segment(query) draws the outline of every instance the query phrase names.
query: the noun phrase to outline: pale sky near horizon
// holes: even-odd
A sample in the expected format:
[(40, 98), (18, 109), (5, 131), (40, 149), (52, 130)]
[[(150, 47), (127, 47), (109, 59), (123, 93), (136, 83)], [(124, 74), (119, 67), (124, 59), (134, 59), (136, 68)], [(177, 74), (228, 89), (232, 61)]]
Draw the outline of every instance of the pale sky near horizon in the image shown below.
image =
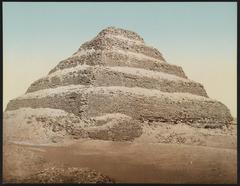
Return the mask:
[(160, 51), (168, 62), (182, 67), (188, 78), (203, 84), (209, 96), (224, 103), (230, 110), (232, 115), (236, 118), (237, 107), (237, 2), (181, 2), (131, 3), (117, 3), (75, 2), (71, 3), (21, 2), (3, 2), (3, 109), (5, 109), (8, 101), (24, 94), (32, 82), (46, 75), (60, 61), (70, 56), (85, 42), (93, 38), (103, 29), (109, 26), (114, 26), (134, 31), (144, 38), (147, 44), (156, 48)]

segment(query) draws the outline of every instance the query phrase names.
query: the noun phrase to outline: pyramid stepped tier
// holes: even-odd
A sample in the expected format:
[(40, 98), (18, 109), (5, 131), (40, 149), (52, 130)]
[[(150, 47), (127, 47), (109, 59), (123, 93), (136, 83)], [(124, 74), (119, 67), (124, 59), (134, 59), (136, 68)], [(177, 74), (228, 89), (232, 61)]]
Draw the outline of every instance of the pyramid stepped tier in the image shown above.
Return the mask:
[(43, 89), (52, 88), (65, 85), (69, 85), (73, 84), (78, 85), (78, 84), (82, 85), (105, 86), (116, 86), (135, 87), (139, 87), (151, 89), (156, 89), (160, 90), (164, 92), (186, 92), (207, 97), (206, 92), (201, 84), (190, 80), (173, 75), (155, 71), (145, 70), (140, 68), (124, 67), (109, 67), (95, 66), (83, 65), (79, 65), (72, 68), (68, 68), (63, 70), (59, 70), (52, 73), (46, 77), (38, 80), (31, 85), (27, 91), (27, 92), (31, 92)]
[(115, 86), (111, 87), (96, 87), (80, 85), (72, 85), (68, 86), (64, 86), (51, 89), (45, 89), (26, 94), (14, 100), (10, 101), (7, 107), (7, 110), (14, 110), (22, 107), (41, 108), (48, 108), (61, 109), (74, 114), (82, 118), (100, 116), (109, 113), (119, 113), (127, 115), (134, 119), (152, 121), (156, 121), (172, 123), (184, 122), (194, 126), (202, 127), (211, 126), (221, 126), (229, 123), (232, 119), (228, 108), (220, 102), (201, 96), (194, 95), (187, 93), (168, 93), (157, 90), (151, 90), (143, 88), (136, 88), (119, 87)]
[(135, 54), (135, 53), (118, 50), (105, 51), (87, 50), (81, 50), (81, 51), (76, 53), (76, 54), (69, 58), (60, 62), (56, 67), (52, 69), (49, 73), (50, 74), (60, 69), (70, 68), (85, 64), (88, 65), (93, 66), (97, 65), (106, 66), (125, 66), (137, 68), (141, 68), (145, 69), (168, 73), (171, 74), (181, 77), (186, 78), (186, 76), (181, 67), (174, 65), (166, 63), (162, 63), (157, 60), (141, 54)]
[(138, 42), (120, 38), (122, 37), (118, 37), (110, 36), (107, 35), (102, 37), (97, 37), (90, 41), (85, 43), (81, 46), (80, 50), (83, 49), (87, 50), (91, 49), (98, 50), (120, 50), (132, 52), (137, 54), (141, 54), (145, 55), (154, 59), (160, 60), (163, 62), (165, 62), (164, 58), (163, 58), (161, 53), (156, 49), (152, 47), (148, 46), (143, 43)]

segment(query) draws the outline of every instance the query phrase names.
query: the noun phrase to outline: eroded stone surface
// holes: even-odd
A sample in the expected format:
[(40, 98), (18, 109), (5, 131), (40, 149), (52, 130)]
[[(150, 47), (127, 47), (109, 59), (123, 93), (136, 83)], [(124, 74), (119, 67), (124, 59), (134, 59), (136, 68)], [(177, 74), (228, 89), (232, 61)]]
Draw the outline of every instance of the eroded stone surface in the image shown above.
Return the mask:
[(151, 90), (140, 88), (115, 87), (96, 87), (72, 86), (70, 88), (66, 87), (62, 91), (61, 87), (56, 90), (47, 91), (48, 89), (27, 94), (9, 103), (7, 110), (14, 110), (23, 107), (42, 108), (40, 107), (48, 108), (61, 109), (74, 114), (82, 118), (98, 116), (104, 113), (120, 113), (128, 115), (135, 119), (144, 120), (151, 120), (165, 122), (175, 122), (173, 123), (184, 122), (193, 125), (197, 124), (201, 127), (205, 127), (205, 125), (225, 125), (231, 122), (232, 118), (228, 109), (226, 106), (219, 102), (205, 97), (184, 93), (168, 93), (155, 90)]
[(166, 92), (186, 92), (207, 97), (207, 93), (201, 84), (190, 80), (173, 75), (165, 73), (160, 72), (156, 72), (139, 68), (127, 67), (105, 67), (97, 66), (93, 67), (88, 65), (78, 65), (77, 67), (61, 70), (52, 73), (44, 78), (38, 80), (31, 85), (27, 91), (27, 93), (43, 89), (52, 88), (69, 85), (92, 85), (97, 87), (100, 86), (112, 86), (135, 87), (140, 87), (150, 89), (157, 89)]

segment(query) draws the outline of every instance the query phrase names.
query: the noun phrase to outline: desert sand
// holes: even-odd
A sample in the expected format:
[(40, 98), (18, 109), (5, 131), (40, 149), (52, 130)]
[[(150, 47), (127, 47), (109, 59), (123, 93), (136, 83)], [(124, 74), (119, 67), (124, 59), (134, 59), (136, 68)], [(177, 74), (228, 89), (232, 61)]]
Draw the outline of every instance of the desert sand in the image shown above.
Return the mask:
[[(15, 158), (10, 158), (5, 157), (7, 161), (11, 161), (10, 165), (5, 162), (11, 168), (4, 166), (5, 174), (5, 179), (11, 182), (11, 180), (16, 182), (16, 175), (26, 177), (36, 172), (44, 170), (44, 167), (76, 167), (83, 168), (87, 167), (100, 172), (104, 175), (107, 175), (117, 183), (236, 183), (237, 175), (237, 152), (235, 148), (226, 148), (197, 146), (173, 144), (153, 143), (147, 143), (117, 142), (98, 140), (75, 140), (66, 142), (62, 145), (53, 145), (49, 146), (16, 144), (12, 143), (8, 145), (9, 151), (11, 153), (11, 148), (26, 151), (26, 154), (22, 153), (20, 157), (16, 154)], [(16, 172), (11, 172), (12, 168)], [(15, 180), (11, 176), (13, 173)], [(21, 182), (21, 178), (17, 181)]]

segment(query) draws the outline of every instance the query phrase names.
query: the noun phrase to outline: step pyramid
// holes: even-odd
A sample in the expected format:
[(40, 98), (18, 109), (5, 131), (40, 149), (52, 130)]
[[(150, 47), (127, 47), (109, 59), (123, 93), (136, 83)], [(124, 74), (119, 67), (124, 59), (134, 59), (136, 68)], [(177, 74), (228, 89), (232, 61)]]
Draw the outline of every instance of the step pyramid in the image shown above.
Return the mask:
[(196, 127), (209, 127), (213, 126), (218, 127), (229, 124), (232, 119), (229, 109), (225, 105), (218, 101), (209, 98), (203, 86), (199, 83), (188, 79), (181, 67), (168, 63), (157, 49), (147, 45), (141, 37), (135, 32), (113, 27), (108, 27), (100, 32), (95, 38), (85, 43), (70, 57), (62, 61), (54, 68), (50, 71), (48, 75), (32, 83), (24, 95), (10, 101), (7, 106), (6, 111), (11, 111), (27, 107), (34, 109), (46, 108), (51, 109), (60, 109), (77, 117), (81, 120), (87, 120), (90, 118), (100, 118), (106, 116), (112, 117), (115, 113), (135, 121), (144, 122), (162, 122), (174, 124), (183, 123)]

